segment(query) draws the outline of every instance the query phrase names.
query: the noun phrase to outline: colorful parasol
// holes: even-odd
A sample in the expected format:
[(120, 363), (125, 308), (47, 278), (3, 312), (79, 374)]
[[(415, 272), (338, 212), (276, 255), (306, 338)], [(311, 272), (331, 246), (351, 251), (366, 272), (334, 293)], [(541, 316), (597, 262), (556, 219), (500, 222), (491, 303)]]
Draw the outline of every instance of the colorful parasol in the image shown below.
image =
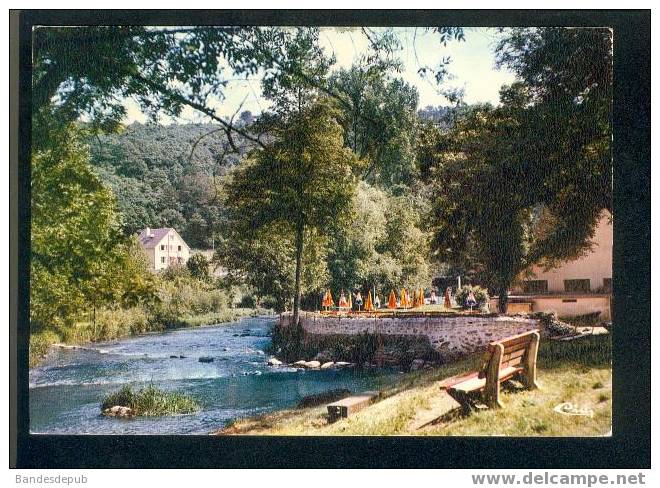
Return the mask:
[(327, 289), (323, 299), (322, 306), (328, 308), (328, 307), (332, 307), (334, 306), (334, 302), (331, 293), (330, 289)]
[(374, 311), (374, 307), (372, 302), (372, 298), (371, 291), (369, 291), (364, 307), (365, 307), (365, 311), (369, 312)]
[(392, 309), (396, 309), (396, 296), (394, 290), (392, 290), (389, 296), (388, 301), (388, 308)]

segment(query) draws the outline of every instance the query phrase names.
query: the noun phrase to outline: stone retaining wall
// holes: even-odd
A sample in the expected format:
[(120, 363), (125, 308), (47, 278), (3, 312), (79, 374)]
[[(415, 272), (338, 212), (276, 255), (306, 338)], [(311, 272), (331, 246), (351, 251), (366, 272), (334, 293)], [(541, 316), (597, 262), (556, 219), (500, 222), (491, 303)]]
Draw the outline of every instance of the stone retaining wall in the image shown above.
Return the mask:
[[(300, 315), (300, 322), (305, 333), (319, 336), (328, 335), (356, 335), (365, 333), (395, 336), (420, 336), (428, 338), (433, 348), (442, 353), (462, 354), (480, 351), (490, 342), (527, 331), (542, 328), (538, 320), (521, 317), (499, 316), (422, 317), (388, 318), (344, 317), (328, 317), (310, 313)], [(288, 326), (291, 321), (291, 313), (285, 313), (280, 316), (280, 326)]]

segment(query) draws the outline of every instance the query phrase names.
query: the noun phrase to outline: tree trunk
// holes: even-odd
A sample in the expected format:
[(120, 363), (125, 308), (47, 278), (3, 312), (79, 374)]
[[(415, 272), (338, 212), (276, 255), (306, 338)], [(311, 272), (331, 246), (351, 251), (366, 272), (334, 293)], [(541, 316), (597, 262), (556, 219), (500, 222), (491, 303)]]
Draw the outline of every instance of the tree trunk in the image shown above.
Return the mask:
[(498, 312), (501, 313), (505, 313), (507, 312), (508, 300), (508, 286), (501, 286), (499, 291), (498, 306)]
[(295, 280), (294, 294), (293, 315), (293, 325), (297, 327), (299, 323), (299, 314), (301, 294), (301, 282), (302, 260), (303, 249), (304, 227), (303, 222), (298, 222), (296, 230), (296, 257)]

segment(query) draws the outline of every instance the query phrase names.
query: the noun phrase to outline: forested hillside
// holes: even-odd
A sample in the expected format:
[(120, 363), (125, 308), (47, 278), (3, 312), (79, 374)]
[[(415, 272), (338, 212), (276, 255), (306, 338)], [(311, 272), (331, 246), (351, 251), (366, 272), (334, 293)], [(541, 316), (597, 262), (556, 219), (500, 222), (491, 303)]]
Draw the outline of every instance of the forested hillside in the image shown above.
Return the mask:
[(132, 234), (147, 226), (154, 227), (175, 227), (192, 247), (199, 248), (211, 247), (212, 232), (217, 226), (221, 211), (217, 195), (217, 178), (223, 175), (238, 162), (239, 158), (236, 154), (228, 154), (225, 133), (217, 131), (218, 126), (210, 124), (180, 124), (166, 125), (133, 123), (118, 133), (90, 139), (91, 160), (104, 183), (110, 186), (117, 199), (120, 212), (123, 218), (123, 229), (126, 234)]
[[(146, 227), (174, 227), (193, 248), (208, 248), (212, 246), (212, 238), (217, 237), (222, 211), (217, 192), (220, 177), (237, 164), (240, 158), (229, 150), (225, 132), (218, 131), (218, 124), (143, 124), (135, 122), (115, 134), (107, 134), (89, 139), (91, 160), (103, 182), (110, 186), (116, 198), (123, 221), (123, 231), (127, 234), (133, 234)], [(420, 122), (428, 122), (440, 128), (449, 128), (455, 110), (451, 107), (436, 107), (428, 106), (418, 112)], [(243, 112), (239, 118), (243, 125), (255, 120), (251, 112)]]

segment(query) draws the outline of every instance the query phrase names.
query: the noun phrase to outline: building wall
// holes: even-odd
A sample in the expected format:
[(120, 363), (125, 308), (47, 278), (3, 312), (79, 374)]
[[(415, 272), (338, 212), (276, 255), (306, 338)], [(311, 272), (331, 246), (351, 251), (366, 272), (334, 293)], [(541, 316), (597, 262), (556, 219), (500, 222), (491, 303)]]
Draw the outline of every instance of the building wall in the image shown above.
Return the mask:
[(167, 269), (169, 266), (177, 264), (181, 265), (185, 265), (190, 255), (190, 249), (180, 236), (175, 231), (170, 231), (156, 246), (153, 250), (153, 264), (156, 271)]
[[(587, 255), (576, 260), (565, 262), (558, 267), (546, 272), (538, 266), (531, 269), (534, 274), (533, 280), (548, 280), (548, 293), (565, 293), (564, 280), (579, 279), (590, 279), (590, 291), (602, 291), (604, 287), (604, 280), (612, 278), (612, 257), (613, 229), (610, 213), (606, 211), (602, 214), (593, 239), (594, 243), (593, 251)], [(523, 287), (516, 287), (513, 292), (523, 292)]]
[[(575, 317), (589, 314), (599, 312), (598, 320), (607, 321), (611, 320), (611, 298), (609, 294), (597, 294), (568, 294), (554, 295), (514, 296), (510, 297), (511, 302), (508, 303), (507, 313), (513, 313), (526, 311), (531, 312), (555, 312), (558, 317)], [(490, 310), (497, 310), (498, 302), (498, 297), (493, 297), (490, 301)], [(524, 305), (529, 303), (529, 308)]]
[(145, 253), (146, 253), (149, 260), (150, 268), (155, 271), (155, 250), (151, 248), (146, 248), (148, 249), (144, 249)]
[[(377, 333), (385, 336), (414, 336), (427, 337), (433, 348), (442, 353), (462, 354), (480, 351), (490, 342), (541, 327), (537, 320), (520, 317), (496, 316), (432, 317), (384, 318), (342, 317), (327, 317), (311, 313), (301, 313), (300, 322), (305, 333), (319, 336), (344, 335), (357, 335), (365, 333)], [(285, 313), (280, 316), (280, 325), (287, 327), (291, 321), (291, 313)]]

